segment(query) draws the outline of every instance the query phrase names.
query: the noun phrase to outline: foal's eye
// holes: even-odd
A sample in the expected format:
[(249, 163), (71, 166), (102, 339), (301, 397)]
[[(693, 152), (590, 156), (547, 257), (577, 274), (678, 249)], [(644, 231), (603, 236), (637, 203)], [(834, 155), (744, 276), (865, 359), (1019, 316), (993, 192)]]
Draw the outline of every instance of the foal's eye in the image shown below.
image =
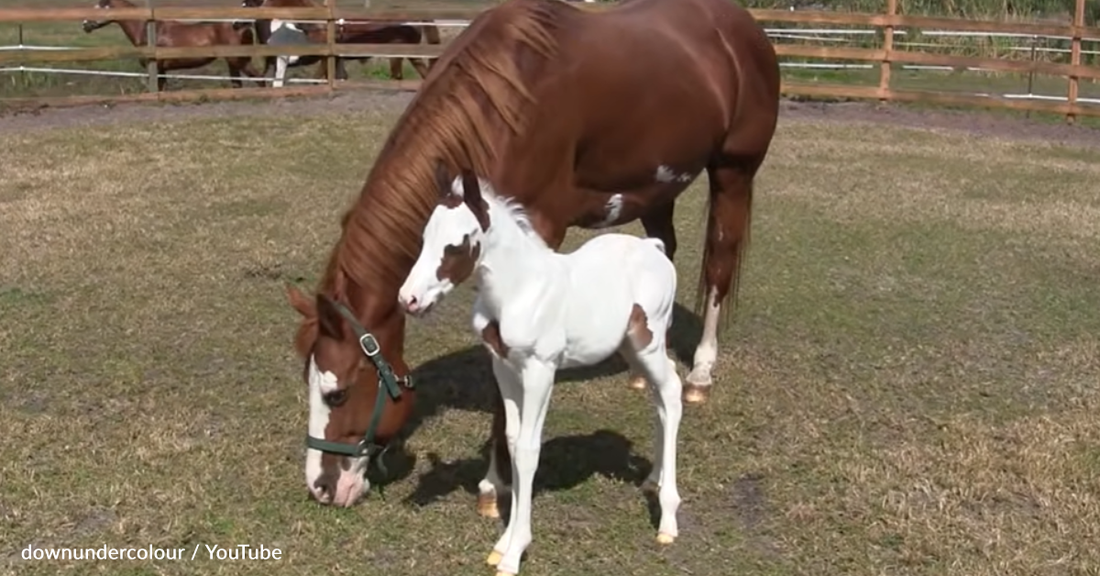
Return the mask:
[(347, 389), (339, 389), (324, 395), (324, 399), (327, 404), (333, 407), (342, 405), (347, 399)]

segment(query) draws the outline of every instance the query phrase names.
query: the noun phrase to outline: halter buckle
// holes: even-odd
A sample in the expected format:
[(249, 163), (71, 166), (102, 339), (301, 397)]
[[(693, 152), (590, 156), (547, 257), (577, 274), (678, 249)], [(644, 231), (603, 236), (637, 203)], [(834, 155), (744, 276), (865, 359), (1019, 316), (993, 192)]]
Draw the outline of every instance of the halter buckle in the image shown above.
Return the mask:
[(360, 345), (364, 353), (369, 357), (375, 357), (380, 351), (380, 346), (378, 342), (372, 334), (366, 333), (361, 336), (359, 340)]

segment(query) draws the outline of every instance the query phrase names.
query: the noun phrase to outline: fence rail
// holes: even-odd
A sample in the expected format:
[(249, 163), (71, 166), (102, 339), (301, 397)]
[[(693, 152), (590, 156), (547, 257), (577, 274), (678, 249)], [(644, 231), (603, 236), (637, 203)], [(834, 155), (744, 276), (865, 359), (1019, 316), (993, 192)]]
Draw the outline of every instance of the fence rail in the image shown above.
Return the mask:
[[(860, 26), (869, 28), (845, 31), (797, 28), (770, 29), (773, 40), (820, 41), (811, 34), (871, 34), (881, 39), (881, 47), (872, 48), (812, 45), (778, 42), (774, 45), (779, 56), (844, 61), (830, 66), (878, 66), (880, 71), (878, 87), (806, 82), (784, 82), (782, 90), (788, 96), (861, 99), (1002, 108), (1062, 114), (1071, 121), (1079, 115), (1100, 116), (1100, 106), (1089, 105), (1097, 100), (1079, 98), (1079, 79), (1100, 80), (1100, 68), (1081, 64), (1082, 54), (1093, 52), (1082, 48), (1082, 42), (1100, 42), (1100, 27), (1084, 25), (1085, 0), (1077, 0), (1073, 24), (968, 20), (897, 14), (897, 0), (884, 0), (886, 14), (839, 13), (822, 11), (750, 10), (760, 22), (811, 26)], [(199, 99), (278, 97), (330, 92), (347, 87), (364, 87), (415, 90), (420, 82), (335, 82), (334, 57), (353, 56), (434, 58), (440, 56), (447, 45), (357, 44), (336, 43), (333, 31), (338, 22), (360, 20), (437, 23), (443, 27), (473, 20), (482, 10), (392, 10), (338, 7), (330, 0), (324, 6), (301, 8), (190, 7), (149, 7), (110, 9), (112, 19), (148, 21), (182, 20), (199, 21), (247, 21), (276, 18), (296, 22), (310, 21), (325, 24), (326, 42), (315, 44), (179, 47), (144, 46), (77, 48), (50, 50), (20, 45), (0, 50), (0, 67), (4, 70), (42, 70), (27, 64), (39, 63), (113, 60), (124, 58), (164, 59), (214, 57), (318, 56), (328, 60), (329, 79), (325, 85), (276, 88), (209, 89), (156, 92), (156, 67), (148, 66), (150, 93), (117, 97), (4, 98), (0, 102), (55, 104), (115, 101), (181, 101)], [(891, 73), (895, 65), (905, 68), (976, 70), (1061, 77), (1066, 80), (1065, 97), (1057, 96), (966, 94), (921, 90), (901, 90), (891, 86)], [(1054, 38), (1070, 42), (1069, 63), (954, 55), (915, 50), (916, 44), (893, 41), (914, 29), (926, 35), (969, 34), (1007, 37)], [(68, 22), (103, 18), (104, 10), (92, 8), (0, 8), (0, 23)]]

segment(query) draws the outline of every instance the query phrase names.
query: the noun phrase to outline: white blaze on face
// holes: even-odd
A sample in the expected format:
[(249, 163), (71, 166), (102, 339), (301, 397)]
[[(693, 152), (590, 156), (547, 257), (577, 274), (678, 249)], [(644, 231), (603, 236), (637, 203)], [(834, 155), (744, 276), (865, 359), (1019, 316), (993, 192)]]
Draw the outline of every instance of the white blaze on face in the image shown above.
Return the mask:
[[(348, 470), (339, 469), (339, 477), (332, 494), (325, 494), (316, 484), (323, 473), (322, 462), (322, 452), (311, 448), (307, 448), (305, 467), (305, 478), (308, 489), (322, 503), (349, 506), (370, 488), (363, 475), (366, 458), (357, 458), (353, 460)], [(323, 397), (338, 388), (338, 380), (331, 371), (321, 371), (317, 366), (315, 358), (311, 356), (308, 370), (309, 410), (308, 433), (314, 438), (325, 439), (325, 431), (328, 425), (331, 410)]]

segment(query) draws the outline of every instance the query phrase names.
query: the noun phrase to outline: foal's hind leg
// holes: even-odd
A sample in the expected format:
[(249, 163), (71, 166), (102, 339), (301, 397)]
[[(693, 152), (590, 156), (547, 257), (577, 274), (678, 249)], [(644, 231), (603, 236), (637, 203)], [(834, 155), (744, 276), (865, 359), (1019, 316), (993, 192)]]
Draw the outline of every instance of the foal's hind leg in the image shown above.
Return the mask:
[[(678, 491), (676, 475), (676, 451), (679, 427), (682, 415), (682, 383), (676, 371), (676, 365), (668, 356), (666, 341), (662, 336), (653, 334), (647, 325), (647, 320), (640, 307), (636, 306), (627, 337), (622, 350), (645, 376), (650, 385), (657, 414), (653, 468), (643, 487), (656, 490), (661, 513), (658, 529), (657, 541), (662, 544), (672, 543), (678, 535), (678, 523), (676, 517), (681, 500)], [(653, 323), (654, 327), (661, 326), (662, 322)]]
[(702, 268), (702, 284), (705, 288), (704, 321), (702, 337), (694, 353), (693, 367), (686, 380), (685, 400), (694, 403), (706, 402), (713, 380), (712, 373), (717, 357), (718, 346), (717, 337), (722, 303), (729, 294), (736, 295), (743, 253), (748, 241), (751, 207), (753, 179), (762, 159), (724, 156), (712, 161), (707, 168), (710, 191), (710, 203)]
[[(673, 223), (674, 203), (670, 202), (665, 205), (654, 208), (652, 211), (641, 217), (641, 221), (648, 237), (661, 239), (665, 246), (666, 255), (672, 262), (677, 248), (677, 242)], [(646, 377), (631, 363), (629, 387), (638, 390), (643, 390), (646, 386)], [(666, 332), (666, 343), (668, 335)]]

